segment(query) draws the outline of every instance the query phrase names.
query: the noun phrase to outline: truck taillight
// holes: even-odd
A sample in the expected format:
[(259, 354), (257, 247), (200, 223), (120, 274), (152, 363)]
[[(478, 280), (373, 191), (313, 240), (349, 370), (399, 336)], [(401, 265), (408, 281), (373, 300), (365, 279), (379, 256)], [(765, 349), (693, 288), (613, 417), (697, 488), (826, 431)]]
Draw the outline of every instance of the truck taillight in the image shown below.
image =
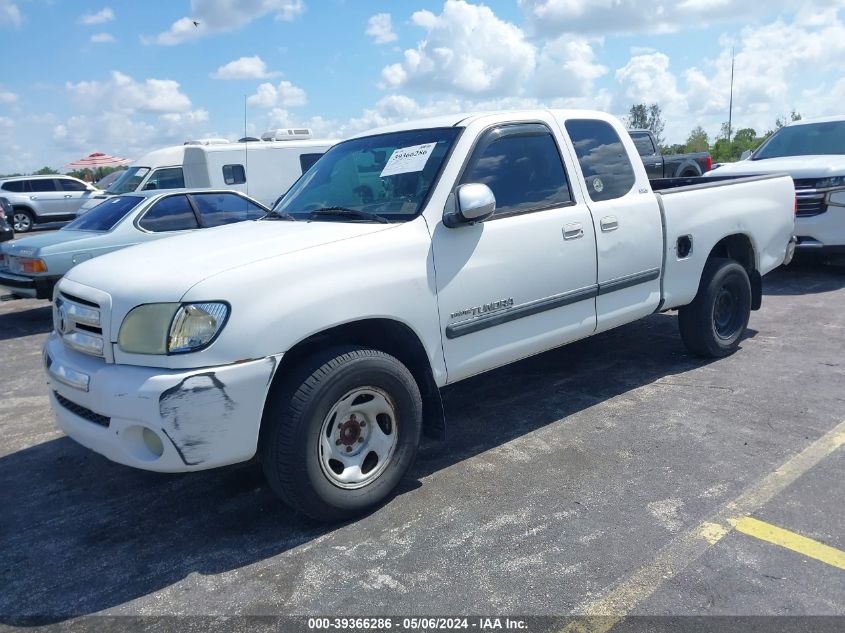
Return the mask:
[(706, 158), (706, 171), (711, 171), (712, 169), (712, 157), (708, 155)]

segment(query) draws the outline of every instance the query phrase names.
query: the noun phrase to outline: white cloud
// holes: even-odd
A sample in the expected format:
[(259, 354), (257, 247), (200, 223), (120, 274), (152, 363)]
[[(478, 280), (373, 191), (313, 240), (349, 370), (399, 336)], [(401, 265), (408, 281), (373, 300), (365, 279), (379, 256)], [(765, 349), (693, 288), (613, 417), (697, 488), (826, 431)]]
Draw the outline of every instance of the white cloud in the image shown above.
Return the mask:
[(512, 95), (520, 93), (526, 80), (532, 75), (535, 64), (535, 48), (526, 39), (521, 29), (500, 19), (487, 6), (470, 4), (462, 0), (446, 0), (441, 15), (436, 15), (426, 10), (414, 12), (411, 19), (414, 24), (427, 32), (416, 48), (406, 50), (402, 62), (385, 67), (382, 72), (383, 88), (407, 87), (423, 91), (430, 91), (469, 95)]
[(23, 21), (23, 17), (17, 5), (9, 0), (0, 0), (0, 27), (7, 25), (10, 25), (14, 27), (20, 27)]
[(110, 34), (104, 32), (95, 34), (90, 37), (90, 43), (112, 43), (116, 41), (114, 37)]
[(258, 86), (256, 94), (250, 96), (247, 100), (249, 105), (261, 108), (272, 108), (277, 106), (286, 107), (293, 107), (305, 105), (307, 102), (307, 95), (305, 91), (288, 81), (282, 81), (276, 86), (270, 83), (263, 83)]
[(191, 101), (180, 89), (180, 85), (177, 81), (162, 79), (147, 79), (143, 82), (137, 82), (133, 78), (118, 71), (113, 71), (109, 80), (105, 82), (93, 81), (83, 81), (75, 84), (68, 81), (65, 86), (67, 91), (80, 107), (93, 110), (108, 109), (130, 113), (138, 111), (158, 113), (185, 112), (191, 109)]
[(173, 23), (168, 31), (163, 32), (152, 38), (142, 37), (143, 43), (156, 43), (162, 45), (175, 45), (199, 39), (207, 35), (236, 30), (265, 15), (273, 14), (276, 20), (292, 21), (306, 10), (303, 0), (191, 0), (191, 16), (181, 18)]
[(17, 94), (11, 91), (6, 90), (0, 85), (0, 104), (13, 104), (17, 102), (19, 98)]
[(14, 126), (14, 121), (8, 117), (0, 116), (0, 128), (5, 128), (10, 131)]
[(608, 68), (596, 62), (596, 55), (590, 42), (582, 38), (565, 35), (544, 45), (540, 52), (535, 79), (535, 93), (542, 97), (558, 97), (562, 96), (583, 97), (592, 94), (595, 81), (608, 73)]
[(79, 22), (84, 25), (97, 25), (109, 22), (115, 19), (115, 15), (112, 9), (108, 7), (106, 7), (96, 13), (84, 14), (79, 20)]
[(383, 44), (398, 40), (398, 37), (394, 31), (390, 13), (382, 13), (371, 16), (368, 21), (365, 34), (373, 38), (374, 44)]
[[(646, 6), (639, 0), (518, 0), (518, 5), (523, 9), (532, 32), (546, 36), (558, 36), (561, 32), (587, 34), (634, 33), (638, 32), (659, 33), (674, 32), (682, 28), (697, 28), (723, 22), (734, 22), (747, 24), (749, 20), (749, 4), (743, 0), (656, 0)], [(764, 10), (770, 15), (782, 10), (800, 10), (808, 6), (807, 0), (768, 0)], [(841, 6), (841, 0), (816, 0), (812, 5), (812, 12), (817, 13), (822, 6)]]
[(256, 79), (262, 79), (280, 75), (276, 72), (269, 72), (264, 61), (258, 56), (251, 57), (242, 57), (219, 67), (216, 72), (211, 75), (212, 79), (225, 80)]

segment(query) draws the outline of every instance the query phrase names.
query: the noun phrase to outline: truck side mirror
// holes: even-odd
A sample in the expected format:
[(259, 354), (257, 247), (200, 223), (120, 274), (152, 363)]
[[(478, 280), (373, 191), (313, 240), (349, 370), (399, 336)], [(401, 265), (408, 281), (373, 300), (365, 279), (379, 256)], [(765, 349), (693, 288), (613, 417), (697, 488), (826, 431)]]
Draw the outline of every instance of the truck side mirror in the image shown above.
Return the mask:
[(456, 191), (456, 197), (449, 200), (454, 210), (447, 208), (443, 218), (444, 225), (450, 228), (455, 228), (459, 226), (483, 221), (492, 215), (496, 207), (495, 196), (487, 185), (480, 183), (468, 183), (458, 187)]
[(750, 158), (752, 154), (752, 150), (746, 150), (741, 154), (740, 159), (741, 161)]

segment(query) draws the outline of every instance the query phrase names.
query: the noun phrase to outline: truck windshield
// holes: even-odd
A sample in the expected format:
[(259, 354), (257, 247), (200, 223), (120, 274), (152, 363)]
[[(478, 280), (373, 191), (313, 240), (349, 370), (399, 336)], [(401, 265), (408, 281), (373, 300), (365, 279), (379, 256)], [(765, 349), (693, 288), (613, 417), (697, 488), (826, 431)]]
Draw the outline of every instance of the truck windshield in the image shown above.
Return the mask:
[(146, 167), (130, 167), (113, 183), (109, 187), (105, 193), (114, 195), (132, 192), (136, 190), (145, 176), (149, 173), (150, 168)]
[(758, 150), (752, 155), (752, 160), (758, 160), (782, 157), (810, 155), (832, 155), (845, 154), (845, 121), (835, 121), (807, 124), (800, 124), (781, 128)]
[(111, 230), (133, 209), (145, 198), (138, 196), (118, 196), (107, 199), (84, 214), (80, 216), (65, 226), (60, 230), (77, 230), (107, 232)]
[(384, 134), (354, 139), (336, 145), (323, 156), (296, 182), (276, 206), (275, 210), (289, 214), (298, 220), (309, 220), (355, 222), (391, 221), (402, 222), (416, 217), (427, 197), (460, 130), (459, 128), (435, 128)]

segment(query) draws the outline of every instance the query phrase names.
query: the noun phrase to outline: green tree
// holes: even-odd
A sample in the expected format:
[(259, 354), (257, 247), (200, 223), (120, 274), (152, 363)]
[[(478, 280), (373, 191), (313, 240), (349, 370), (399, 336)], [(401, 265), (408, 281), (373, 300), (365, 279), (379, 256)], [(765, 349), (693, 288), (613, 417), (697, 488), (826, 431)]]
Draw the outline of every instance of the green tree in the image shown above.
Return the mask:
[(685, 152), (689, 153), (698, 152), (706, 152), (710, 150), (709, 138), (707, 132), (700, 126), (698, 126), (690, 132), (685, 145)]
[(54, 175), (59, 174), (59, 172), (49, 167), (46, 166), (32, 173), (35, 175)]
[(656, 103), (650, 104), (636, 104), (631, 106), (627, 120), (628, 129), (643, 129), (650, 130), (654, 135), (658, 145), (662, 147), (665, 140), (663, 134), (665, 127), (665, 123), (660, 106)]

